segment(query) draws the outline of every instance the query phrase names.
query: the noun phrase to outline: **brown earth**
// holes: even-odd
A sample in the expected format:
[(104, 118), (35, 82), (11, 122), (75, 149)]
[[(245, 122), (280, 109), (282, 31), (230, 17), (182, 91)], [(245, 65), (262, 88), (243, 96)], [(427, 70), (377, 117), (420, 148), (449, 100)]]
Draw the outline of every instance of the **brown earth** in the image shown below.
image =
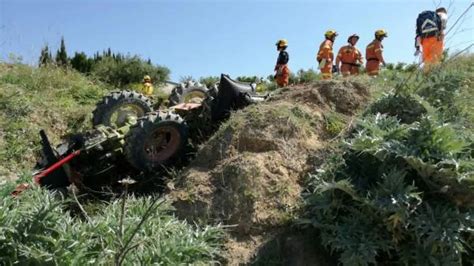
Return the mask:
[[(199, 223), (228, 225), (229, 239), (225, 245), (227, 263), (231, 265), (251, 263), (258, 259), (257, 253), (273, 239), (277, 238), (297, 218), (301, 208), (304, 178), (325, 156), (328, 145), (329, 135), (326, 131), (325, 113), (337, 112), (346, 119), (353, 114), (367, 102), (370, 93), (366, 85), (353, 81), (321, 81), (310, 85), (300, 85), (281, 90), (264, 103), (254, 105), (233, 114), (229, 120), (221, 126), (217, 133), (198, 151), (196, 159), (169, 186), (171, 190), (169, 195), (174, 201), (178, 217)], [(322, 265), (324, 255), (318, 256), (306, 251), (309, 264)], [(305, 261), (305, 256), (299, 253), (304, 249), (296, 248), (294, 255)], [(294, 246), (295, 238), (289, 237), (290, 242), (281, 244)], [(292, 249), (284, 248), (290, 254)]]

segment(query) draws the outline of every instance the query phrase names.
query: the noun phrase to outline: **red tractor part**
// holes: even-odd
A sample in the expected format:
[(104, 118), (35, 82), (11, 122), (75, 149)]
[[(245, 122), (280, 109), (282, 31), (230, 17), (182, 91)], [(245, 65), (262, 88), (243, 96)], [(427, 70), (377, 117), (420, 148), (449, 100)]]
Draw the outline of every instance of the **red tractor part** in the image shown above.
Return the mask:
[(52, 165), (39, 173), (33, 177), (34, 182), (40, 185), (42, 185), (42, 181), (41, 183), (42, 178), (43, 178), (64, 165), (80, 154), (81, 152), (82, 151), (78, 150), (71, 153), (57, 162)]

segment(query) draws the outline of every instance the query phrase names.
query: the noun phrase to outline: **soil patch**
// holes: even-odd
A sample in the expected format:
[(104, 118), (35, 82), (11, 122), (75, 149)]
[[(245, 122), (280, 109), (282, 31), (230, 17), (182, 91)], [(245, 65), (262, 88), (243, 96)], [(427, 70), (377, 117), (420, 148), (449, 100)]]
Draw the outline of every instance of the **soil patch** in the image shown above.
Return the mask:
[(308, 85), (301, 85), (284, 89), (274, 95), (266, 102), (251, 106), (236, 112), (220, 128), (212, 138), (202, 146), (193, 162), (181, 172), (180, 176), (171, 185), (170, 198), (174, 200), (177, 215), (182, 218), (200, 223), (229, 225), (230, 238), (226, 245), (228, 263), (232, 265), (250, 263), (255, 260), (258, 250), (296, 219), (301, 208), (304, 179), (320, 160), (316, 160), (313, 156), (324, 157), (328, 143), (324, 115), (329, 112), (338, 112), (344, 117), (354, 114), (368, 100), (369, 92), (368, 88), (360, 83), (345, 81), (323, 81)]

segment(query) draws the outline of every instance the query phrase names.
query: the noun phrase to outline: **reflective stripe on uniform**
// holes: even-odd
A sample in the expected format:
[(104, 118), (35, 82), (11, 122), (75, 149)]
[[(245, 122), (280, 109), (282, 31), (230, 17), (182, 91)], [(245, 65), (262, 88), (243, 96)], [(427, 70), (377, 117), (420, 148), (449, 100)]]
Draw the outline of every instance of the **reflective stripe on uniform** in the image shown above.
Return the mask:
[[(422, 33), (429, 33), (434, 31), (438, 31), (438, 27), (436, 23), (433, 21), (429, 19), (426, 19), (422, 25), (421, 27), (422, 31)], [(426, 24), (430, 24), (431, 27), (426, 29), (424, 28), (428, 25)]]

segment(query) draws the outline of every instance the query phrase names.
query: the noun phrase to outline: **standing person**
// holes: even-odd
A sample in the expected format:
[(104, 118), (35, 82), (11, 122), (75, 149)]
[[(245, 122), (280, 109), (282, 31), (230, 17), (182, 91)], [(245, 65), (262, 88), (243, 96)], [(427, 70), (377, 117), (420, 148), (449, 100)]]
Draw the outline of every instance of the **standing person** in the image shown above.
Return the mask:
[(366, 48), (366, 70), (369, 76), (377, 76), (379, 73), (381, 63), (383, 66), (387, 65), (383, 57), (383, 47), (382, 42), (384, 38), (388, 37), (388, 33), (385, 30), (381, 29), (375, 32), (375, 38)]
[(335, 30), (328, 30), (325, 34), (325, 40), (321, 44), (317, 56), (317, 61), (319, 65), (319, 68), (322, 74), (322, 79), (325, 80), (332, 78), (334, 56), (333, 49), (333, 45), (338, 34)]
[(145, 96), (151, 96), (153, 93), (154, 88), (152, 83), (151, 78), (149, 75), (145, 75), (143, 79), (142, 92)]
[(276, 74), (275, 73), (275, 78), (277, 83), (279, 87), (284, 87), (288, 85), (289, 81), (289, 77), (290, 71), (288, 67), (289, 55), (287, 51), (286, 50), (288, 46), (288, 44), (287, 40), (283, 39), (277, 41), (276, 45), (277, 47), (277, 51), (279, 51), (279, 55), (274, 70)]
[(338, 68), (344, 77), (351, 75), (358, 75), (360, 66), (363, 64), (363, 58), (361, 52), (355, 47), (360, 37), (356, 33), (348, 37), (348, 45), (341, 47), (336, 58), (336, 70)]
[(419, 14), (417, 20), (415, 47), (416, 49), (415, 56), (420, 55), (420, 44), (422, 51), (422, 58), (425, 71), (427, 71), (434, 65), (438, 64), (441, 60), (443, 56), (444, 46), (444, 30), (446, 29), (447, 19), (447, 10), (442, 7), (434, 11), (425, 11)]

